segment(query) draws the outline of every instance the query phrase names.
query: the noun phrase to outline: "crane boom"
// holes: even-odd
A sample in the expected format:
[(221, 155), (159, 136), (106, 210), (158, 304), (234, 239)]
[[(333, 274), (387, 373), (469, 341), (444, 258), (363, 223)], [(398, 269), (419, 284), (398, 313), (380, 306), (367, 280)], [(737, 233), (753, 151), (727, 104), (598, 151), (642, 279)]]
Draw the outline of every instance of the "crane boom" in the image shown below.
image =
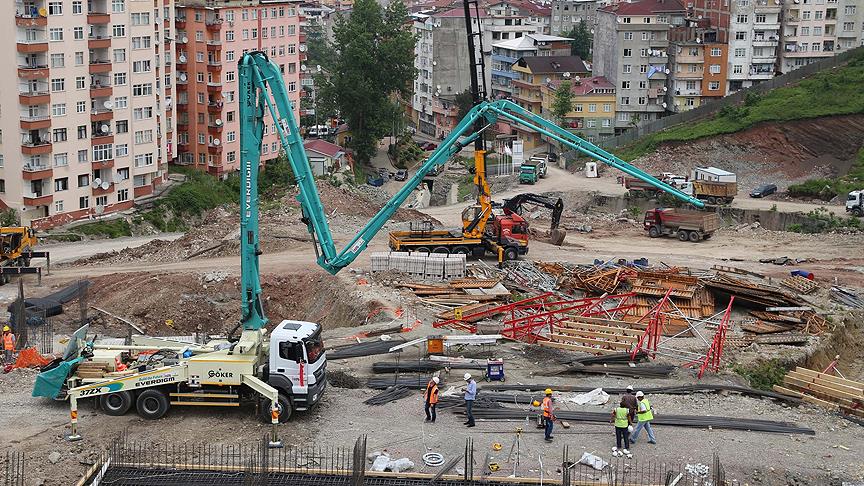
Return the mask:
[(483, 131), (501, 118), (541, 133), (570, 148), (626, 173), (699, 208), (704, 207), (704, 203), (659, 180), (587, 141), (507, 100), (487, 101), (482, 99), (473, 107), (405, 184), (348, 243), (343, 250), (337, 252), (323, 206), (318, 193), (313, 174), (279, 67), (269, 59), (264, 52), (244, 53), (239, 63), (241, 174), (243, 180), (241, 216), (242, 235), (243, 326), (263, 326), (266, 321), (260, 299), (261, 288), (258, 273), (258, 198), (256, 186), (265, 111), (275, 120), (277, 132), (297, 181), (303, 221), (312, 236), (318, 264), (332, 275), (352, 263), (430, 171), (476, 141)]

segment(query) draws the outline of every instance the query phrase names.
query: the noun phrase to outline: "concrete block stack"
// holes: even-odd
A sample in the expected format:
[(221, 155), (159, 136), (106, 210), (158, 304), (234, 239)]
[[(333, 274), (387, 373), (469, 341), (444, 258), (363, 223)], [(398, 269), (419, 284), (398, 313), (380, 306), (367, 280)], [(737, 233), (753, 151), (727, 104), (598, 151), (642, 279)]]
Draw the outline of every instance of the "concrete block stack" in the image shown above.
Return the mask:
[(466, 274), (466, 255), (462, 254), (450, 254), (444, 262), (443, 280), (448, 280), (456, 278), (463, 278)]
[(371, 269), (373, 273), (391, 270), (398, 271), (419, 279), (439, 281), (466, 277), (466, 255), (450, 255), (413, 252), (374, 252), (371, 257)]
[(390, 252), (373, 252), (371, 255), (371, 272), (379, 272), (389, 270), (390, 260)]

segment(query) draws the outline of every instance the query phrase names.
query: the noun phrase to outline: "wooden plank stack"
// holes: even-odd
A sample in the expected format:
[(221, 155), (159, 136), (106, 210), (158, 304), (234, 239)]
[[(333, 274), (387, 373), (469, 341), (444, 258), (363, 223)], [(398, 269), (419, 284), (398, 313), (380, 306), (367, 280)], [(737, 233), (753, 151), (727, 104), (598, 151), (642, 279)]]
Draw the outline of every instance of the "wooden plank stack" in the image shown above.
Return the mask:
[(858, 417), (864, 418), (864, 382), (860, 382), (841, 378), (837, 376), (801, 367), (797, 367), (794, 371), (788, 372), (784, 379), (783, 386), (775, 385), (774, 391), (801, 399), (827, 409)]
[(77, 368), (76, 375), (81, 378), (101, 378), (105, 377), (107, 373), (113, 371), (109, 364), (101, 361), (86, 361), (79, 364)]
[(549, 337), (551, 341), (542, 341), (538, 343), (542, 346), (585, 352), (599, 355), (619, 353), (630, 351), (637, 343), (643, 332), (628, 327), (622, 322), (620, 326), (616, 321), (597, 319), (579, 318), (579, 320), (567, 321), (561, 323), (555, 327)]
[(801, 294), (808, 294), (812, 293), (818, 289), (819, 285), (814, 281), (798, 275), (794, 275), (780, 281), (780, 284)]
[(421, 283), (410, 283), (400, 284), (399, 287), (411, 289), (413, 293), (425, 302), (447, 307), (462, 306), (478, 303), (505, 300), (510, 295), (505, 293), (487, 295), (468, 294), (465, 289), (491, 289), (499, 284), (499, 280), (492, 279), (461, 278), (452, 280), (446, 285), (441, 285)]

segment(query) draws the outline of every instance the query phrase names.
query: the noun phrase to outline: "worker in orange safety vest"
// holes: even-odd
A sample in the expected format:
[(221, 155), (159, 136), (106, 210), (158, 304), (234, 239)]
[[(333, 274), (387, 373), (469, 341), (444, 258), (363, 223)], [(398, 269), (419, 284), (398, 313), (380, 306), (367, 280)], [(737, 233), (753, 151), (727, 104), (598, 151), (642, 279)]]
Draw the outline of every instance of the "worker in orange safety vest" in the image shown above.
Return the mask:
[(545, 391), (545, 397), (542, 402), (541, 407), (542, 407), (545, 437), (544, 437), (546, 441), (550, 441), (553, 439), (552, 432), (555, 418), (553, 405), (552, 404), (552, 395), (553, 391), (548, 388)]
[(2, 336), (3, 338), (4, 360), (6, 364), (13, 362), (13, 357), (16, 345), (16, 337), (11, 331), (10, 327), (8, 325), (3, 327), (3, 332)]
[(436, 419), (436, 407), (439, 397), (439, 390), (438, 385), (440, 381), (439, 377), (435, 376), (429, 382), (424, 393), (424, 406), (426, 417), (426, 421), (434, 423)]

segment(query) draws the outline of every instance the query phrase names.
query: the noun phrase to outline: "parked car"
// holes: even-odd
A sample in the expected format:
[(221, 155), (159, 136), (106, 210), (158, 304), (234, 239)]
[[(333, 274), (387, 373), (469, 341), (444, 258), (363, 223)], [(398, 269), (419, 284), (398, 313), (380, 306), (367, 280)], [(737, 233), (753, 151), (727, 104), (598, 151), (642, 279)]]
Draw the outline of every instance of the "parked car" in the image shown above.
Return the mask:
[(408, 171), (405, 169), (399, 169), (396, 173), (394, 179), (397, 181), (404, 181), (407, 179), (408, 175)]
[(426, 142), (419, 145), (425, 151), (432, 151), (436, 149), (437, 148), (437, 144), (430, 142)]
[(379, 187), (383, 186), (385, 181), (383, 177), (378, 176), (378, 177), (373, 176), (375, 175), (368, 175), (367, 178), (367, 184), (375, 187)]
[(773, 194), (777, 192), (777, 186), (774, 184), (762, 184), (750, 192), (750, 197), (759, 198), (767, 196)]

